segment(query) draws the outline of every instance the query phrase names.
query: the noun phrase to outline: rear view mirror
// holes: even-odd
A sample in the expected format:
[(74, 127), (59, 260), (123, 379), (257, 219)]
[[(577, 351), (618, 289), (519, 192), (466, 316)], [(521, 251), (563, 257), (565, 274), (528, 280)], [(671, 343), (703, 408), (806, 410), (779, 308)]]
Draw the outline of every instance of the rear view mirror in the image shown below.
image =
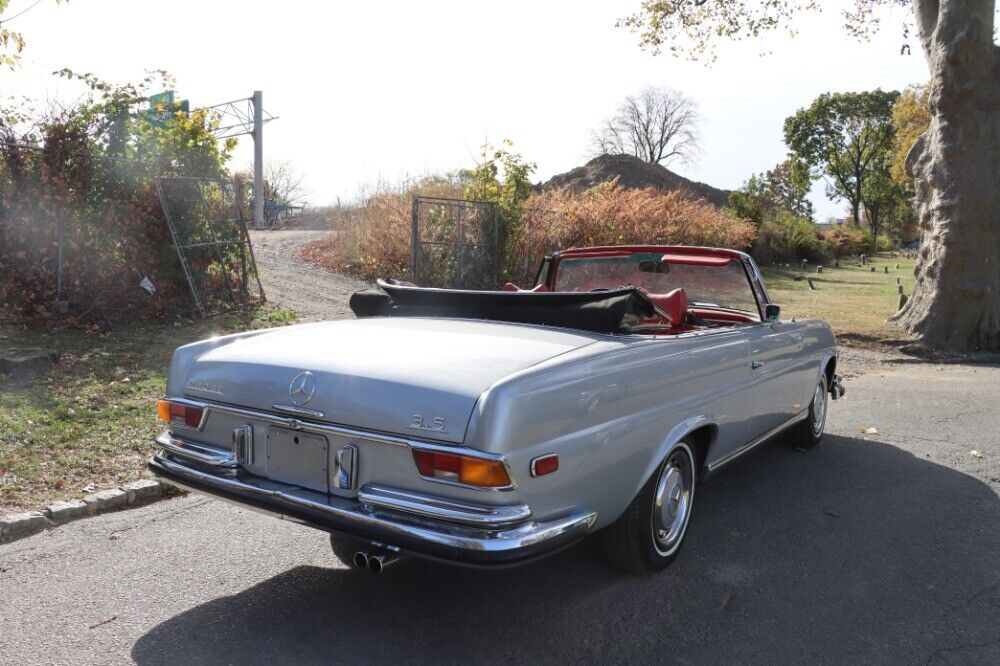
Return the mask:
[(653, 273), (665, 273), (669, 272), (669, 266), (665, 263), (653, 260), (643, 260), (639, 262), (638, 268), (640, 272)]
[(780, 315), (781, 309), (780, 305), (774, 304), (765, 304), (765, 321), (770, 322), (776, 322), (780, 320)]

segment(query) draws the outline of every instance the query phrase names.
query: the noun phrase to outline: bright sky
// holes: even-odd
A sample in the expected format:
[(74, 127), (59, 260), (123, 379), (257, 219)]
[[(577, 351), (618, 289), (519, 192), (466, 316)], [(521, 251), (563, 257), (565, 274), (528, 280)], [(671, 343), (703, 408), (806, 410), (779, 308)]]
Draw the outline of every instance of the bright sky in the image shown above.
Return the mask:
[[(786, 155), (781, 136), (782, 120), (823, 92), (898, 88), (927, 79), (927, 67), (915, 43), (913, 56), (900, 56), (902, 9), (885, 17), (885, 29), (872, 43), (858, 44), (842, 32), (837, 0), (823, 0), (827, 12), (800, 22), (796, 39), (775, 35), (764, 42), (720, 43), (718, 60), (710, 67), (641, 52), (635, 35), (614, 26), (616, 20), (637, 8), (639, 1), (558, 0), (349, 2), (180, 0), (159, 3), (131, 0), (71, 0), (63, 5), (46, 0), (8, 26), (25, 34), (28, 44), (19, 71), (0, 71), (0, 92), (58, 99), (78, 94), (76, 87), (47, 73), (66, 66), (118, 82), (141, 79), (144, 69), (165, 68), (177, 78), (179, 95), (198, 107), (250, 95), (254, 89), (264, 90), (264, 108), (280, 118), (265, 127), (265, 159), (289, 160), (304, 175), (312, 204), (353, 199), (366, 185), (473, 165), (484, 141), (514, 140), (516, 150), (538, 165), (537, 181), (584, 163), (591, 131), (626, 96), (650, 85), (677, 87), (698, 102), (702, 116), (703, 152), (696, 165), (669, 165), (682, 175), (720, 187), (736, 188), (751, 174), (771, 167)], [(821, 219), (842, 212), (843, 206), (827, 201), (820, 183), (812, 193)], [(233, 165), (249, 165), (253, 142), (244, 137)], [(7, 17), (29, 6), (35, 0), (11, 0)]]

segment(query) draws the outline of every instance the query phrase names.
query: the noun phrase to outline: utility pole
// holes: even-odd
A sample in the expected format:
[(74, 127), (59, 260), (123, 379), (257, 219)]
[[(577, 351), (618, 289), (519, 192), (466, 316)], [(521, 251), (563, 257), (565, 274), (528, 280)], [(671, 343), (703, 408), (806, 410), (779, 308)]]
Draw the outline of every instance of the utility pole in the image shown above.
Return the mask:
[(263, 92), (258, 90), (250, 97), (205, 107), (209, 111), (218, 114), (218, 125), (212, 130), (217, 139), (223, 139), (240, 136), (250, 135), (254, 142), (254, 155), (252, 196), (253, 200), (252, 211), (253, 216), (252, 225), (257, 228), (264, 228), (263, 126), (276, 118), (264, 110), (262, 102)]
[(259, 229), (264, 228), (264, 201), (263, 164), (263, 133), (264, 115), (262, 101), (262, 91), (258, 90), (253, 93), (252, 101), (253, 107), (254, 172), (253, 191), (254, 204), (253, 209), (253, 216), (254, 226)]

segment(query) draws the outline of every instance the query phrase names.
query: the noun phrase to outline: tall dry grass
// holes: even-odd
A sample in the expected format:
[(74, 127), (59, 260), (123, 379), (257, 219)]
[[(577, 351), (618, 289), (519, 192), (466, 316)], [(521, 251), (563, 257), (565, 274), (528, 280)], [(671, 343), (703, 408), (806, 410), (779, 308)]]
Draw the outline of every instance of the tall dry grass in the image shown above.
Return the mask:
[(514, 248), (510, 255), (518, 261), (508, 268), (508, 275), (516, 281), (526, 283), (533, 279), (539, 258), (558, 249), (599, 245), (658, 244), (718, 246), (740, 249), (747, 248), (753, 241), (754, 229), (751, 223), (723, 212), (703, 200), (692, 198), (688, 193), (680, 191), (665, 192), (657, 189), (625, 189), (610, 181), (579, 194), (565, 189), (534, 194), (526, 204), (526, 213), (514, 239)]
[[(662, 244), (722, 246), (741, 249), (749, 247), (754, 238), (754, 228), (749, 222), (720, 211), (710, 204), (682, 192), (665, 192), (654, 189), (624, 189), (612, 181), (581, 193), (561, 190), (533, 194), (525, 204), (525, 213), (513, 231), (508, 263), (501, 272), (503, 279), (528, 284), (533, 278), (541, 257), (556, 250), (589, 245)], [(419, 191), (382, 191), (369, 196), (349, 223), (330, 238), (310, 244), (302, 253), (302, 257), (331, 271), (346, 273), (370, 280), (380, 277), (408, 277), (410, 266), (410, 216), (412, 195), (461, 197), (461, 192), (455, 186), (439, 185)]]

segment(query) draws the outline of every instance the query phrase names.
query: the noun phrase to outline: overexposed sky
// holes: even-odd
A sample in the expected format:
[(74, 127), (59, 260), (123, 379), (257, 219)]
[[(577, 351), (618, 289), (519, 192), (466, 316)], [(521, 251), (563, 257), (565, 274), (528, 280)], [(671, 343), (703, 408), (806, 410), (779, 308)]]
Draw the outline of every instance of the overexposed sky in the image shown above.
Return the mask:
[[(719, 187), (736, 188), (751, 174), (771, 167), (786, 155), (781, 136), (782, 120), (823, 92), (898, 88), (927, 79), (927, 66), (915, 43), (912, 56), (900, 56), (902, 9), (886, 15), (883, 32), (868, 44), (858, 44), (841, 30), (840, 0), (823, 0), (825, 13), (800, 21), (797, 38), (775, 35), (762, 42), (720, 43), (718, 60), (709, 66), (641, 52), (635, 34), (614, 27), (615, 20), (635, 10), (640, 1), (543, 0), (390, 2), (187, 0), (71, 0), (63, 5), (46, 0), (7, 27), (22, 32), (28, 42), (19, 71), (0, 71), (0, 95), (25, 94), (41, 100), (78, 95), (77, 87), (48, 73), (66, 66), (119, 82), (140, 79), (145, 69), (166, 68), (177, 78), (179, 96), (199, 107), (250, 95), (254, 89), (264, 90), (265, 109), (281, 118), (265, 127), (265, 159), (290, 160), (305, 177), (312, 204), (348, 200), (373, 183), (473, 165), (484, 141), (513, 140), (516, 150), (538, 164), (537, 181), (586, 162), (591, 131), (624, 97), (652, 84), (676, 87), (695, 99), (701, 110), (702, 155), (695, 165), (669, 165), (674, 171)], [(812, 193), (821, 219), (842, 212), (843, 206), (826, 201), (821, 183)], [(250, 139), (242, 138), (233, 166), (244, 167), (253, 153)], [(8, 17), (35, 0), (11, 0)]]

